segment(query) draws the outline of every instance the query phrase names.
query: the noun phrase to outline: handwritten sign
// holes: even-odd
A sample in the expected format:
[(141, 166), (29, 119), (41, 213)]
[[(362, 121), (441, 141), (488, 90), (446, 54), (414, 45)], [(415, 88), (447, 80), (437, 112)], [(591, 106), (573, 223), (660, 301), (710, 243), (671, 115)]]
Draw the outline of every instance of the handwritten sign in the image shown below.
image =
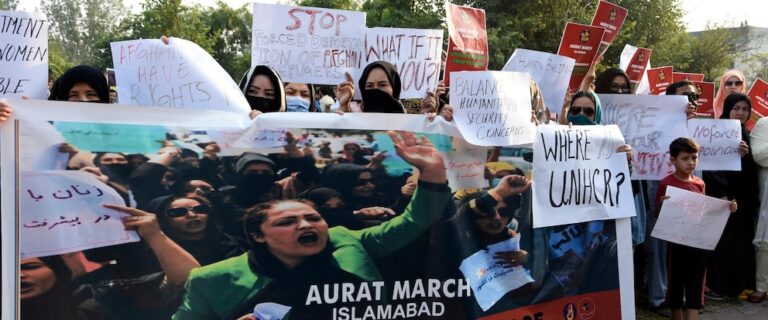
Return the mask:
[(604, 27), (597, 27), (567, 22), (559, 47), (557, 54), (563, 56), (569, 57), (575, 59), (575, 65), (569, 85), (569, 89), (574, 92), (578, 91), (582, 81), (597, 56), (599, 47), (605, 31)]
[(139, 241), (138, 236), (134, 231), (125, 231), (122, 223), (123, 214), (103, 207), (104, 204), (123, 205), (124, 201), (115, 190), (99, 181), (93, 174), (77, 171), (33, 171), (22, 172), (20, 181), (20, 198), (21, 214), (19, 222), (21, 258), (47, 256), (130, 242)]
[(685, 108), (687, 108), (687, 96), (647, 96), (600, 94), (599, 96), (602, 102), (602, 124), (617, 124), (627, 142), (633, 149), (634, 156), (632, 178), (636, 180), (660, 180), (675, 170), (669, 159), (669, 145), (674, 139), (687, 136)]
[(559, 114), (561, 109), (575, 63), (574, 59), (549, 53), (517, 48), (501, 70), (504, 71), (528, 72), (533, 80), (537, 83), (542, 93), (545, 105), (552, 113)]
[(424, 98), (427, 92), (435, 92), (439, 78), (442, 55), (442, 30), (390, 28), (371, 28), (367, 30), (364, 44), (365, 52), (365, 65), (374, 62), (383, 60), (392, 63), (398, 71), (401, 79), (401, 89), (400, 99)]
[(758, 78), (755, 81), (748, 93), (752, 103), (752, 112), (750, 117), (747, 121), (746, 125), (751, 131), (759, 119), (768, 115), (768, 83)]
[(81, 150), (99, 152), (147, 153), (155, 153), (160, 149), (162, 141), (166, 140), (166, 128), (162, 126), (146, 125), (111, 124), (68, 122), (55, 122), (54, 125), (59, 132), (65, 138), (67, 142), (72, 144)]
[(601, 0), (598, 5), (597, 9), (591, 23), (591, 25), (605, 28), (605, 33), (602, 39), (599, 52), (601, 56), (607, 49), (619, 33), (628, 14), (628, 10), (620, 6)]
[(489, 62), (486, 25), (485, 10), (455, 5), (446, 2), (445, 7), (449, 38), (447, 57), (444, 73), (444, 82), (446, 86), (450, 85), (451, 72), (461, 71), (486, 70)]
[(666, 66), (665, 67), (651, 68), (647, 69), (646, 73), (649, 81), (650, 91), (650, 95), (659, 95), (666, 92), (667, 87), (672, 83), (673, 66)]
[(697, 91), (699, 94), (699, 98), (697, 102), (698, 106), (696, 112), (697, 116), (703, 117), (707, 117), (712, 118), (714, 115), (714, 106), (715, 86), (713, 82), (705, 82), (693, 81)]
[(236, 84), (223, 68), (204, 50), (194, 43), (183, 39), (169, 38), (169, 44), (164, 44), (160, 39), (134, 40), (111, 43), (112, 54), (118, 93), (121, 103), (134, 105), (153, 106), (169, 108), (200, 109), (214, 109), (238, 112), (246, 114), (250, 111), (250, 107)]
[(488, 246), (487, 250), (483, 249), (464, 259), (460, 265), (460, 269), (471, 286), (475, 298), (479, 306), (485, 311), (489, 309), (507, 293), (533, 281), (529, 271), (522, 266), (512, 267), (506, 267), (501, 263), (497, 262), (493, 257), (497, 252), (514, 251), (520, 251), (520, 235)]
[(19, 98), (25, 96), (31, 99), (46, 99), (48, 86), (48, 30), (49, 24), (41, 15), (15, 11), (0, 11), (0, 97), (10, 97)]
[(652, 54), (652, 50), (651, 49), (636, 47), (630, 45), (626, 45), (620, 56), (620, 68), (626, 72), (629, 78), (632, 89), (634, 93), (645, 75), (646, 68), (649, 66), (650, 58)]
[(290, 82), (336, 85), (345, 79), (345, 71), (355, 75), (357, 69), (363, 67), (366, 14), (362, 12), (257, 3), (253, 3), (252, 45), (251, 65), (266, 65), (276, 70), (283, 81)]
[(499, 71), (464, 71), (451, 74), (454, 80), (450, 85), (450, 103), (454, 110), (455, 120), (464, 139), (475, 145), (488, 146), (499, 146), (527, 144), (533, 142), (533, 137), (535, 130), (535, 125), (530, 122), (531, 114), (530, 91), (530, 76), (526, 73)]
[(631, 217), (635, 215), (634, 206), (627, 159), (625, 153), (616, 153), (616, 149), (625, 143), (618, 126), (573, 126), (549, 125), (538, 126), (534, 146), (533, 173), (533, 224), (535, 228), (591, 221)]
[(738, 120), (702, 119), (690, 119), (687, 126), (690, 138), (694, 139), (701, 147), (699, 154), (699, 161), (697, 166), (697, 170), (708, 170), (741, 171), (741, 157), (739, 153), (739, 147), (742, 139), (740, 122)]
[(479, 149), (447, 152), (443, 154), (446, 166), (446, 174), (448, 178), (449, 186), (452, 190), (457, 190), (479, 188), (488, 188), (488, 181), (484, 177), (487, 152), (486, 148), (477, 148)]
[(706, 196), (701, 194), (669, 186), (665, 192), (669, 199), (664, 200), (656, 223), (651, 235), (656, 238), (696, 248), (708, 250), (714, 250), (723, 232), (730, 213), (729, 206), (729, 201)]

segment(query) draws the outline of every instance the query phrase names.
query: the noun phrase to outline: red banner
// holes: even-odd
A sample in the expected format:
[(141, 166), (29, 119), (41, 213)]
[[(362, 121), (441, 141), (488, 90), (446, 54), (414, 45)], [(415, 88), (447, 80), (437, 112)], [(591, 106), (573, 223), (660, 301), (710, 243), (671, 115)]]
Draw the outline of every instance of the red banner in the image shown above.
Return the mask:
[(621, 311), (620, 294), (619, 290), (612, 290), (571, 296), (548, 302), (519, 308), (504, 312), (481, 318), (479, 320), (487, 320), (528, 319), (532, 320), (537, 319), (543, 320), (548, 319), (621, 319)]
[(650, 95), (659, 95), (662, 93), (666, 92), (667, 87), (672, 83), (673, 75), (673, 66), (664, 66), (666, 67), (651, 68), (647, 70), (647, 74), (649, 82), (650, 90)]
[(448, 24), (449, 40), (447, 55), (447, 59), (443, 79), (446, 86), (449, 85), (450, 72), (457, 71), (464, 71), (487, 70), (488, 62), (488, 54), (485, 13), (482, 9), (446, 4), (446, 12)]
[(577, 91), (584, 77), (597, 56), (597, 51), (606, 28), (579, 24), (568, 22), (566, 25), (557, 54), (575, 59), (576, 61), (568, 89), (574, 92)]
[(696, 113), (697, 117), (713, 118), (714, 114), (714, 108), (713, 108), (715, 92), (715, 87), (713, 82), (703, 82), (693, 81), (699, 94), (698, 107)]
[(673, 82), (681, 81), (682, 80), (686, 80), (694, 82), (700, 82), (704, 81), (704, 74), (691, 73), (675, 72), (673, 74)]
[(630, 80), (633, 92), (642, 79), (645, 73), (650, 58), (652, 53), (652, 49), (642, 48), (638, 47), (629, 64), (625, 71), (627, 74)]
[(748, 96), (750, 97), (752, 105), (752, 112), (750, 118), (746, 123), (747, 127), (751, 130), (759, 119), (763, 117), (768, 116), (768, 83), (767, 83), (761, 79), (757, 79), (753, 85), (748, 92)]
[(604, 53), (619, 33), (628, 13), (627, 9), (611, 3), (601, 0), (596, 11), (591, 23), (592, 26), (602, 27), (605, 28), (605, 33), (602, 38), (602, 42), (600, 48), (600, 54)]

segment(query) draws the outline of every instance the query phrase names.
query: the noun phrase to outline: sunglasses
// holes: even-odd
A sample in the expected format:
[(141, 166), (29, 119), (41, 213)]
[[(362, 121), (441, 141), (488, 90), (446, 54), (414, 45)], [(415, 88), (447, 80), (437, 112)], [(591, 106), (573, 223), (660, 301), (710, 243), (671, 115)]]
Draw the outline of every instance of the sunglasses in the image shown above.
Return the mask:
[(740, 81), (726, 81), (725, 84), (726, 87), (737, 86), (741, 86), (743, 85), (743, 81), (738, 80)]
[(691, 92), (687, 92), (689, 93), (684, 93), (688, 98), (689, 102), (694, 103), (695, 103), (699, 100), (700, 96), (699, 94)]
[(177, 217), (181, 217), (185, 215), (190, 211), (194, 212), (198, 214), (209, 214), (211, 211), (211, 205), (199, 205), (189, 208), (183, 207), (175, 208), (171, 208), (166, 211), (166, 216), (174, 218)]
[(619, 93), (629, 93), (630, 91), (631, 90), (629, 85), (623, 85), (611, 84), (610, 87), (611, 91)]
[(579, 114), (583, 112), (583, 114), (589, 117), (593, 116), (595, 113), (595, 109), (590, 107), (571, 106), (569, 110), (569, 113), (574, 116)]
[(376, 184), (376, 181), (373, 179), (359, 179), (355, 181), (354, 186), (363, 186), (369, 183), (374, 184)]

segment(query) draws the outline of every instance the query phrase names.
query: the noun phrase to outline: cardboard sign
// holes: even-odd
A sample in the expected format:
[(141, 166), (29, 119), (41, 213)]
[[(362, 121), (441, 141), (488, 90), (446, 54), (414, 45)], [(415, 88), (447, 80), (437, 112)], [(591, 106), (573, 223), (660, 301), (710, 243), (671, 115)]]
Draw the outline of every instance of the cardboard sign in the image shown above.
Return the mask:
[(768, 83), (758, 78), (749, 90), (748, 95), (752, 103), (752, 113), (746, 124), (749, 129), (752, 130), (759, 119), (768, 115)]
[(575, 66), (570, 80), (569, 89), (573, 92), (578, 91), (582, 81), (597, 56), (600, 43), (605, 31), (604, 27), (597, 27), (567, 22), (558, 50), (558, 55), (569, 57), (575, 59)]
[(730, 201), (710, 197), (697, 193), (669, 186), (665, 192), (670, 198), (663, 201), (660, 213), (651, 235), (656, 238), (696, 248), (708, 250), (714, 250), (721, 237), (730, 214)]
[(454, 80), (450, 87), (450, 103), (454, 110), (455, 121), (464, 139), (474, 145), (487, 146), (499, 146), (527, 144), (532, 142), (536, 126), (530, 122), (531, 113), (530, 90), (530, 76), (526, 73), (498, 71), (466, 71), (453, 73)]
[(565, 95), (567, 92), (569, 83), (575, 62), (574, 59), (549, 53), (517, 48), (501, 70), (504, 71), (528, 72), (533, 80), (538, 84), (543, 97), (545, 106), (549, 109), (551, 113), (560, 114)]
[(458, 71), (470, 71), (487, 70), (489, 61), (486, 28), (485, 10), (455, 5), (446, 2), (446, 19), (448, 27), (449, 41), (446, 62), (443, 79), (446, 86), (450, 86), (450, 73)]
[(57, 171), (37, 171), (23, 172), (21, 176), (21, 214), (19, 226), (21, 246), (21, 258), (47, 256), (130, 242), (134, 242), (140, 240), (136, 232), (124, 230), (122, 219), (125, 214), (103, 207), (103, 204), (124, 205), (124, 201), (115, 190), (98, 180), (95, 175), (85, 172), (61, 170)]
[(704, 170), (741, 171), (741, 156), (739, 153), (739, 147), (742, 140), (741, 131), (741, 126), (739, 120), (713, 119), (690, 119), (687, 124), (689, 137), (696, 141), (701, 147), (699, 154), (699, 161), (696, 167), (697, 170)]
[(237, 112), (246, 115), (250, 112), (250, 107), (238, 86), (229, 75), (208, 53), (193, 42), (177, 38), (170, 38), (168, 45), (158, 39), (136, 40), (116, 42), (111, 43), (112, 55), (119, 99), (122, 104), (152, 106), (168, 108), (197, 109), (214, 109)]
[(456, 190), (482, 188), (488, 188), (488, 180), (484, 178), (485, 170), (485, 164), (487, 156), (487, 148), (478, 148), (472, 150), (452, 151), (444, 153), (444, 157), (449, 185), (452, 189)]
[(673, 66), (664, 66), (666, 67), (651, 68), (646, 70), (650, 88), (650, 95), (660, 95), (666, 92), (667, 87), (672, 83), (673, 75)]
[(617, 124), (627, 143), (632, 147), (634, 156), (633, 165), (632, 180), (660, 180), (674, 171), (674, 167), (669, 161), (669, 145), (674, 139), (687, 136), (685, 111), (688, 105), (687, 96), (658, 96), (611, 94), (599, 94), (602, 104), (602, 124)]
[(363, 68), (370, 63), (378, 61), (387, 61), (393, 64), (399, 72), (402, 87), (400, 98), (407, 99), (424, 98), (428, 92), (435, 92), (439, 80), (442, 55), (442, 30), (390, 28), (371, 28), (366, 31), (365, 46), (365, 62)]
[(15, 11), (0, 11), (0, 61), (0, 98), (20, 98), (25, 96), (31, 99), (46, 99), (48, 95), (48, 31), (49, 23), (40, 14)]
[(600, 56), (604, 53), (619, 33), (624, 21), (628, 14), (628, 10), (627, 9), (611, 3), (601, 0), (598, 5), (597, 9), (591, 23), (591, 25), (605, 28), (605, 33), (603, 36), (599, 52)]
[(699, 98), (697, 102), (698, 106), (696, 110), (697, 116), (701, 117), (705, 117), (712, 118), (714, 115), (714, 108), (715, 86), (713, 82), (701, 82), (693, 81), (699, 94)]
[(617, 153), (616, 149), (625, 143), (618, 126), (581, 126), (547, 125), (537, 127), (533, 164), (533, 224), (535, 228), (591, 221), (631, 217), (635, 215), (627, 158), (624, 153)]
[(649, 64), (650, 58), (652, 53), (651, 49), (636, 47), (626, 44), (620, 58), (620, 66), (627, 74), (629, 78), (632, 92), (635, 92), (641, 81), (645, 75), (645, 71)]
[(700, 81), (698, 82), (704, 81), (704, 74), (691, 73), (677, 72), (673, 72), (673, 82), (684, 80), (693, 81), (691, 82)]
[(366, 14), (362, 12), (257, 3), (253, 3), (252, 52), (251, 66), (266, 65), (276, 70), (284, 82), (291, 82), (336, 85), (345, 80), (345, 73), (355, 74), (356, 70), (363, 67), (364, 55), (363, 45), (365, 36)]

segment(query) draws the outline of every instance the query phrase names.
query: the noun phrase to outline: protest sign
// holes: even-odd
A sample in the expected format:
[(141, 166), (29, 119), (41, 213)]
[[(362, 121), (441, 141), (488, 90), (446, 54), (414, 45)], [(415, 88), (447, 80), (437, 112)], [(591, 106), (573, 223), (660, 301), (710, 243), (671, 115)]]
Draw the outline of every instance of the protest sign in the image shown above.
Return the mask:
[(153, 153), (158, 151), (162, 147), (162, 143), (166, 138), (166, 128), (161, 126), (117, 124), (84, 123), (73, 122), (56, 122), (54, 125), (61, 135), (71, 144), (82, 150), (102, 152), (145, 153)]
[(484, 148), (470, 150), (452, 151), (444, 153), (444, 157), (449, 185), (452, 189), (456, 190), (480, 188), (488, 188), (488, 180), (485, 179), (485, 164), (487, 156), (487, 150)]
[(30, 144), (23, 150), (20, 156), (19, 164), (22, 171), (51, 170), (62, 170), (66, 168), (69, 156), (69, 154), (62, 152), (58, 152), (60, 147), (65, 141), (64, 137), (59, 133), (53, 125), (47, 122), (28, 122), (21, 126), (20, 136)]
[(370, 28), (366, 30), (365, 46), (365, 60), (359, 73), (361, 73), (363, 68), (370, 63), (378, 61), (387, 61), (393, 64), (399, 72), (402, 87), (400, 98), (405, 99), (424, 98), (427, 92), (432, 92), (436, 90), (439, 78), (442, 58), (442, 30), (390, 28)]
[(694, 84), (699, 95), (699, 99), (697, 101), (697, 107), (696, 112), (697, 116), (702, 117), (707, 117), (712, 118), (714, 115), (714, 108), (715, 86), (713, 82), (703, 82), (693, 81)]
[(749, 90), (748, 95), (752, 103), (752, 110), (750, 118), (747, 121), (746, 126), (751, 130), (759, 119), (768, 115), (768, 83), (758, 78)]
[(630, 45), (626, 45), (620, 56), (620, 68), (624, 70), (629, 78), (631, 87), (631, 92), (636, 92), (639, 85), (646, 73), (646, 69), (650, 64), (650, 58), (652, 53), (651, 49), (636, 47)]
[(134, 40), (111, 43), (112, 55), (119, 99), (122, 104), (153, 106), (168, 108), (197, 109), (216, 109), (226, 111), (232, 111), (247, 115), (250, 110), (248, 103), (237, 85), (226, 72), (208, 53), (193, 42), (177, 38), (170, 38), (168, 45), (158, 39)]
[(582, 222), (630, 217), (635, 215), (629, 172), (626, 155), (615, 150), (625, 143), (618, 126), (572, 126), (550, 125), (537, 127), (536, 140), (534, 144), (533, 175), (533, 224), (535, 228), (577, 223)]
[(591, 25), (605, 28), (605, 33), (602, 39), (599, 51), (599, 55), (604, 54), (607, 49), (619, 33), (626, 17), (628, 13), (627, 9), (611, 3), (601, 0), (598, 5), (597, 9), (591, 23)]
[(335, 85), (345, 80), (345, 73), (355, 74), (356, 70), (363, 67), (366, 17), (364, 12), (258, 3), (253, 3), (252, 52), (251, 66), (266, 65), (276, 70), (283, 82), (292, 82)]
[(545, 106), (549, 109), (551, 113), (559, 114), (566, 94), (568, 90), (568, 86), (574, 66), (575, 60), (571, 58), (548, 53), (524, 49), (516, 49), (501, 71), (528, 72), (533, 80), (537, 83), (541, 91)]
[(446, 86), (450, 86), (450, 76), (452, 72), (461, 71), (474, 71), (487, 70), (489, 60), (486, 27), (485, 11), (481, 9), (454, 5), (447, 2), (445, 6), (449, 38), (446, 62), (444, 70), (443, 80)]
[(699, 159), (696, 169), (702, 170), (741, 171), (741, 156), (739, 153), (739, 147), (742, 140), (741, 133), (741, 126), (739, 120), (713, 119), (690, 119), (687, 124), (689, 137), (697, 142), (701, 148), (699, 152)]
[(606, 29), (602, 27), (597, 27), (567, 22), (558, 50), (557, 54), (563, 56), (569, 57), (575, 59), (575, 66), (573, 70), (569, 85), (569, 90), (573, 92), (578, 91), (583, 79), (592, 65), (598, 53), (598, 49)]
[(454, 80), (450, 86), (450, 103), (454, 110), (455, 121), (464, 138), (473, 145), (490, 146), (499, 146), (527, 144), (532, 142), (536, 126), (531, 122), (530, 83), (530, 76), (526, 73), (498, 71), (466, 71), (452, 73)]
[(700, 81), (698, 82), (704, 81), (704, 74), (691, 73), (677, 72), (673, 72), (673, 76), (672, 81), (675, 82), (683, 80), (694, 81)]
[(663, 67), (653, 68), (647, 69), (646, 73), (649, 81), (650, 91), (650, 95), (660, 95), (663, 93), (665, 93), (667, 88), (672, 82), (673, 66), (667, 66)]
[(667, 199), (663, 201), (659, 215), (651, 235), (656, 238), (691, 247), (707, 250), (714, 250), (721, 237), (730, 214), (730, 201), (718, 199), (668, 185), (666, 192)]
[(21, 258), (46, 256), (72, 252), (140, 240), (135, 232), (125, 230), (122, 221), (124, 214), (103, 207), (104, 204), (123, 205), (124, 201), (115, 190), (98, 180), (95, 175), (86, 172), (57, 170), (59, 171), (37, 171), (21, 172), (21, 196), (20, 236)]
[(674, 139), (687, 136), (685, 111), (688, 103), (686, 96), (647, 96), (600, 94), (599, 97), (602, 102), (602, 124), (617, 124), (627, 144), (632, 147), (634, 156), (633, 163), (632, 180), (661, 180), (675, 170), (669, 159), (669, 145)]
[(17, 98), (26, 97), (32, 99), (46, 99), (48, 95), (48, 31), (49, 23), (40, 15), (36, 13), (29, 13), (18, 11), (0, 11), (0, 98)]

